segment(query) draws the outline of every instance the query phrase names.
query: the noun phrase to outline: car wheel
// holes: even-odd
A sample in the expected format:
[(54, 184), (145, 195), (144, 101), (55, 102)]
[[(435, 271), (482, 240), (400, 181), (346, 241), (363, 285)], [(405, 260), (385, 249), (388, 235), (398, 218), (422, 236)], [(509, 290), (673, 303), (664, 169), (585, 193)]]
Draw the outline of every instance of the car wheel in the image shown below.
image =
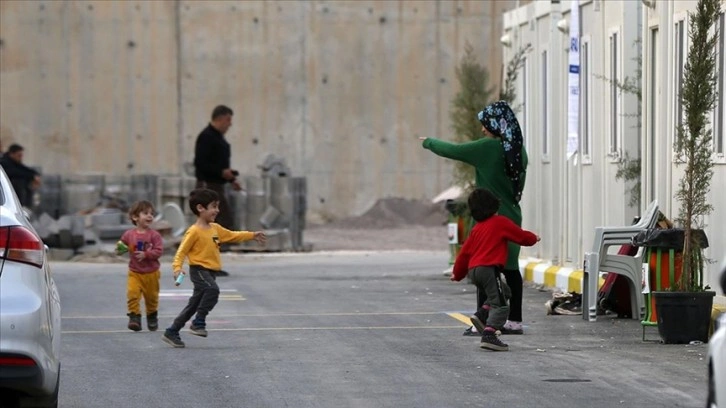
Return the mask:
[(706, 408), (717, 408), (715, 398), (715, 384), (713, 376), (713, 371), (712, 362), (709, 362), (708, 381), (708, 396), (706, 404)]

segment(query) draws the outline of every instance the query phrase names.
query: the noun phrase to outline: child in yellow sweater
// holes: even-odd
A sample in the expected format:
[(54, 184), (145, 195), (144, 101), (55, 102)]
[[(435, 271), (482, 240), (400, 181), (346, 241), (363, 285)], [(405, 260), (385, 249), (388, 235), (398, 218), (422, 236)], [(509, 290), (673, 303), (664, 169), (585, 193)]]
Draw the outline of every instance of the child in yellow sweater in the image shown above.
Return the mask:
[(167, 343), (176, 348), (183, 348), (185, 345), (178, 333), (196, 312), (196, 318), (191, 322), (190, 330), (192, 334), (207, 338), (206, 317), (216, 304), (219, 296), (219, 288), (216, 282), (216, 277), (221, 269), (220, 245), (226, 243), (235, 243), (254, 239), (261, 243), (266, 242), (266, 237), (263, 231), (252, 232), (248, 231), (230, 231), (214, 222), (219, 210), (219, 195), (210, 189), (194, 189), (189, 196), (189, 206), (197, 218), (197, 222), (188, 228), (177, 251), (172, 264), (175, 280), (181, 274), (187, 274), (182, 269), (184, 259), (188, 257), (189, 269), (189, 277), (194, 286), (193, 293), (186, 306), (176, 318), (170, 327), (166, 329), (162, 338)]

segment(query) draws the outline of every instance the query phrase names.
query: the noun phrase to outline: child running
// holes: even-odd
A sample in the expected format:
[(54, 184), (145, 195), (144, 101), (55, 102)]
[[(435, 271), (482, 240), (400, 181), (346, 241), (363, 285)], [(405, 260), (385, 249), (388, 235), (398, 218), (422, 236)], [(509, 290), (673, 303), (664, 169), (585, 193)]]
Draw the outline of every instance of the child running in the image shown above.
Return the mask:
[(196, 316), (190, 326), (191, 334), (207, 338), (206, 317), (216, 304), (219, 296), (219, 288), (216, 282), (216, 277), (221, 269), (220, 245), (226, 243), (235, 243), (254, 239), (263, 244), (266, 240), (265, 232), (231, 231), (214, 222), (219, 210), (220, 199), (217, 192), (203, 188), (193, 190), (190, 194), (188, 199), (190, 208), (197, 217), (196, 223), (189, 227), (186, 232), (173, 260), (172, 266), (175, 280), (180, 274), (187, 274), (181, 268), (186, 257), (189, 263), (189, 276), (193, 286), (193, 293), (186, 306), (166, 330), (162, 338), (167, 343), (176, 348), (182, 348), (186, 345), (181, 339), (179, 332), (196, 312)]
[[(128, 249), (130, 255), (127, 287), (128, 329), (135, 331), (142, 331), (140, 302), (142, 295), (144, 299), (148, 330), (155, 332), (158, 328), (158, 318), (160, 267), (159, 259), (163, 251), (163, 243), (161, 235), (149, 227), (154, 219), (154, 209), (153, 204), (144, 200), (133, 203), (130, 208), (128, 214), (131, 221), (136, 227), (125, 231), (120, 240)], [(126, 251), (121, 247), (117, 247), (117, 254), (121, 254)]]
[(506, 321), (509, 311), (507, 300), (509, 291), (500, 276), (508, 255), (508, 241), (524, 246), (533, 246), (541, 238), (530, 231), (523, 230), (508, 218), (497, 214), (500, 201), (487, 189), (476, 189), (469, 195), (468, 204), (471, 215), (476, 223), (456, 259), (451, 277), (451, 281), (460, 281), (468, 274), (478, 290), (486, 293), (486, 302), (471, 318), (472, 323), (482, 335), (480, 348), (496, 351), (508, 351), (508, 345), (500, 341), (496, 332), (502, 328)]

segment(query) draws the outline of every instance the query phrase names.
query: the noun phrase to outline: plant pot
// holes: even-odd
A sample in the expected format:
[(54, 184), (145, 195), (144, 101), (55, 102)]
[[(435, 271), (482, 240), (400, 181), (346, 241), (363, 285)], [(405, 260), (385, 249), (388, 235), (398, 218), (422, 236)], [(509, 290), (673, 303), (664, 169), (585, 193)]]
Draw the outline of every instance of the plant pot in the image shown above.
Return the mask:
[(707, 342), (714, 295), (715, 291), (695, 292), (680, 292), (661, 291), (653, 292), (658, 313), (658, 331), (663, 342), (667, 344), (685, 344), (695, 341)]

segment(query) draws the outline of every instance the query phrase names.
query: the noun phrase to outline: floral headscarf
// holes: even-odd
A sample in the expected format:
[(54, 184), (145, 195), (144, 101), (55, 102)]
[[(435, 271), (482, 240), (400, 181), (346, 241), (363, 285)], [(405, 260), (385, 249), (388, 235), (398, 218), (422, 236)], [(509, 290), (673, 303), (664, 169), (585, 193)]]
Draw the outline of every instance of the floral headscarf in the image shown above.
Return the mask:
[(523, 168), (522, 157), (523, 134), (515, 115), (515, 114), (506, 101), (499, 101), (486, 106), (478, 115), (478, 119), (489, 132), (501, 138), (501, 142), (504, 150), (505, 162), (505, 172), (512, 183), (514, 196), (516, 203), (520, 201), (522, 193), (521, 177), (525, 169)]

